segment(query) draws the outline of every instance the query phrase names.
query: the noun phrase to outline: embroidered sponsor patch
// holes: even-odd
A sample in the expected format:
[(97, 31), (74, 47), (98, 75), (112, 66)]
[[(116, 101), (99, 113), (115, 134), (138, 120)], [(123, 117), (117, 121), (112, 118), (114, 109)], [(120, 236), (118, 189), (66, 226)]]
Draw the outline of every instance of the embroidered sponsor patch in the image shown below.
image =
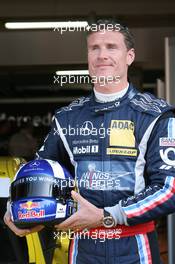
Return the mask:
[(135, 149), (131, 149), (115, 148), (107, 148), (107, 154), (110, 155), (115, 155), (130, 156), (137, 156), (137, 150)]
[[(174, 157), (175, 153), (175, 148), (168, 148), (164, 150), (162, 148), (160, 151), (160, 155), (163, 161), (168, 165), (170, 165), (175, 166), (175, 161)], [(173, 158), (170, 157), (170, 154), (173, 155)]]
[(60, 204), (62, 203), (57, 203), (56, 214), (56, 218), (64, 218), (66, 215), (66, 205)]
[(134, 123), (132, 121), (126, 120), (113, 120), (111, 121), (110, 130), (109, 145), (111, 146), (130, 147), (135, 147), (134, 127)]
[(159, 145), (162, 146), (167, 146), (165, 147), (169, 146), (173, 146), (174, 148), (175, 144), (175, 138), (165, 137), (161, 138), (159, 138)]
[(127, 161), (123, 162), (121, 161), (117, 161), (112, 159), (112, 160), (102, 162), (100, 161), (91, 161), (93, 160), (85, 161), (80, 161), (78, 162), (77, 171), (77, 185), (79, 189), (101, 190), (119, 190), (121, 191), (126, 190), (133, 191), (135, 187), (135, 162), (133, 161)]
[(85, 146), (73, 147), (73, 154), (77, 155), (84, 154), (98, 153), (99, 151), (99, 146), (97, 145), (88, 145), (90, 146)]
[(100, 142), (96, 139), (95, 139), (89, 138), (91, 139), (86, 139), (74, 140), (73, 139), (72, 144), (76, 146), (79, 145), (85, 144), (89, 145), (90, 143), (90, 145), (94, 144), (98, 144)]

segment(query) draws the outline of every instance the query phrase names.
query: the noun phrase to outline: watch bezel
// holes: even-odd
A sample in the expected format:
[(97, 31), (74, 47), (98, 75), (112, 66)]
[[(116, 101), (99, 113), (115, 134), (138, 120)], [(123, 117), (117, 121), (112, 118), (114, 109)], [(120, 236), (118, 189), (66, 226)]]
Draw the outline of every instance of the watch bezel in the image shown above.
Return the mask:
[(110, 213), (105, 210), (104, 210), (103, 225), (104, 227), (109, 228), (113, 227), (115, 224), (115, 220), (114, 219), (110, 214)]

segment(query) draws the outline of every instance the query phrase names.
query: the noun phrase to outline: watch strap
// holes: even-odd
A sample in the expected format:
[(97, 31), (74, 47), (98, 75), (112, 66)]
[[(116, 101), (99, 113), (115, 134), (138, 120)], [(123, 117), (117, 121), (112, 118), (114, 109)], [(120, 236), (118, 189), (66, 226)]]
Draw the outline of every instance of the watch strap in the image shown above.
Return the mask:
[(111, 214), (107, 211), (104, 209), (104, 217), (111, 216)]

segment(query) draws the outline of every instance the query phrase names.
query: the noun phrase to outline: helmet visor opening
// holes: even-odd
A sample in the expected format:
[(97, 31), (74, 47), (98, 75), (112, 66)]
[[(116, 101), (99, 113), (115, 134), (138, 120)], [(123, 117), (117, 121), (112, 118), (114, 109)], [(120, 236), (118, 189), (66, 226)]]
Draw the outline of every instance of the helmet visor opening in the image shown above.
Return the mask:
[(74, 181), (70, 179), (68, 179), (52, 178), (45, 175), (36, 176), (32, 175), (33, 176), (26, 177), (22, 177), (12, 182), (10, 190), (11, 196), (11, 201), (15, 201), (19, 200), (23, 198), (31, 198), (38, 197), (43, 198), (41, 197), (52, 198), (60, 199), (62, 200), (71, 199), (71, 190), (73, 190), (75, 186), (74, 185)]

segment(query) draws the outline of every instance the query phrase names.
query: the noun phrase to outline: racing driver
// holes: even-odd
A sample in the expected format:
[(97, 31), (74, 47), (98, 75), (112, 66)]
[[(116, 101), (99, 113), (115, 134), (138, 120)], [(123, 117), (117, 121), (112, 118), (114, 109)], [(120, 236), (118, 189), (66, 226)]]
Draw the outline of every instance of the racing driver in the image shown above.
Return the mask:
[[(57, 160), (70, 170), (74, 171), (79, 192), (72, 191), (72, 197), (79, 203), (79, 208), (76, 213), (56, 227), (60, 230), (74, 230), (77, 235), (71, 241), (69, 256), (69, 264), (157, 264), (161, 263), (154, 221), (158, 218), (173, 212), (175, 208), (175, 180), (174, 176), (175, 152), (174, 144), (175, 140), (175, 119), (172, 107), (162, 99), (159, 99), (148, 93), (140, 93), (128, 80), (128, 68), (133, 62), (135, 58), (134, 41), (133, 36), (127, 27), (112, 19), (98, 20), (88, 28), (87, 44), (89, 73), (94, 82), (94, 87), (91, 95), (74, 101), (68, 106), (57, 110), (54, 116), (51, 129), (43, 145), (37, 154), (37, 158)], [(42, 228), (41, 226), (30, 229), (21, 230), (15, 227), (11, 220), (8, 210), (4, 218), (7, 225), (18, 235), (22, 236)]]

